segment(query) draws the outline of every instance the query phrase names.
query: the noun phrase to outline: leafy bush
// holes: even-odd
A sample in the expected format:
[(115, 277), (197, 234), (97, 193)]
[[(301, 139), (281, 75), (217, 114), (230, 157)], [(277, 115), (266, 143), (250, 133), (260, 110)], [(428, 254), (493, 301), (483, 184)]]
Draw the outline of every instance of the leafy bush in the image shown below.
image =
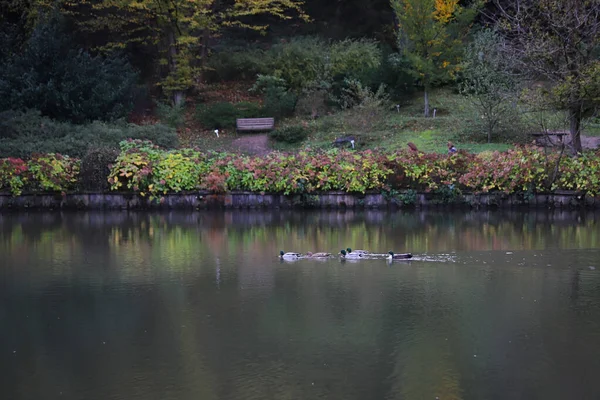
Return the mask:
[(298, 37), (288, 41), (282, 42), (273, 46), (270, 51), (271, 55), (270, 59), (272, 64), (270, 66), (268, 75), (272, 75), (281, 79), (286, 82), (288, 87), (294, 92), (298, 93), (304, 88), (316, 81), (322, 79), (328, 74), (329, 59), (330, 47), (321, 39), (314, 37)]
[(255, 48), (228, 48), (227, 51), (218, 52), (210, 58), (208, 64), (213, 76), (225, 80), (246, 80), (254, 78), (258, 75), (270, 75), (281, 79), (286, 82), (286, 87), (296, 94), (321, 83), (330, 81), (332, 77), (337, 76), (362, 80), (371, 75), (380, 65), (382, 58), (381, 51), (375, 41), (364, 39), (355, 40), (351, 39), (330, 43), (317, 37), (295, 37), (289, 40), (283, 40), (266, 50)]
[(362, 133), (377, 129), (377, 125), (384, 121), (384, 115), (389, 112), (389, 97), (385, 91), (385, 86), (381, 85), (375, 93), (369, 87), (362, 85), (361, 81), (346, 79), (339, 97), (333, 99), (339, 107), (347, 111), (344, 115), (343, 123), (345, 131)]
[(148, 139), (163, 147), (173, 147), (177, 145), (177, 135), (174, 129), (161, 124), (151, 125), (140, 125), (130, 124), (120, 121), (108, 123), (98, 121), (84, 125), (74, 125), (69, 123), (56, 121), (40, 116), (39, 112), (34, 111), (20, 112), (11, 111), (0, 113), (0, 157), (18, 157), (25, 158), (34, 153), (54, 153), (67, 154), (74, 157), (83, 157), (87, 152), (89, 148), (104, 147), (118, 148), (118, 143), (128, 138), (141, 139)]
[(214, 81), (243, 81), (255, 79), (258, 74), (265, 74), (270, 72), (271, 58), (271, 54), (258, 48), (236, 47), (229, 45), (215, 51), (208, 60), (207, 64), (206, 79)]
[(269, 137), (274, 140), (281, 142), (288, 143), (296, 143), (301, 142), (308, 137), (308, 130), (300, 125), (295, 125), (293, 126), (287, 126), (276, 129), (270, 132)]
[(27, 175), (28, 167), (26, 163), (21, 158), (7, 158), (5, 159), (0, 159), (0, 191), (8, 189), (13, 195), (20, 195), (28, 179)]
[(525, 146), (511, 149), (503, 153), (494, 152), (492, 156), (487, 155), (476, 159), (467, 172), (460, 177), (459, 183), (477, 192), (502, 191), (508, 193), (532, 191), (540, 192), (549, 189), (550, 173), (558, 158), (558, 154), (546, 154), (537, 148), (529, 146)]
[(472, 43), (467, 47), (461, 75), (460, 91), (468, 98), (472, 106), (477, 112), (473, 122), (480, 127), (480, 131), (486, 132), (488, 144), (493, 136), (511, 121), (511, 104), (515, 102), (518, 89), (518, 83), (511, 73), (512, 67), (510, 59), (503, 51), (503, 44), (499, 35), (491, 30), (482, 30), (476, 34)]
[(294, 111), (298, 97), (287, 88), (287, 84), (285, 80), (274, 76), (266, 75), (259, 75), (254, 85), (250, 90), (254, 92), (263, 94), (263, 114), (273, 117), (283, 117), (290, 116)]
[(382, 52), (375, 41), (367, 39), (361, 39), (355, 40), (351, 39), (347, 39), (342, 41), (331, 44), (328, 62), (331, 70), (330, 72), (331, 76), (341, 76), (345, 78), (363, 80), (367, 79), (376, 70), (380, 67), (382, 60)]
[(600, 195), (600, 151), (597, 150), (592, 153), (584, 153), (577, 157), (561, 159), (561, 165), (559, 179), (553, 184), (552, 189), (580, 190), (595, 196)]
[(81, 123), (99, 119), (110, 120), (125, 116), (131, 110), (133, 103), (133, 94), (138, 76), (126, 59), (118, 56), (93, 56), (84, 51), (76, 49), (61, 18), (53, 15), (45, 21), (37, 25), (23, 50), (14, 54), (0, 68), (0, 110), (19, 109), (38, 109), (44, 115), (60, 120)]
[[(374, 190), (382, 192), (387, 198), (407, 204), (414, 201), (414, 190), (436, 193), (443, 202), (456, 202), (465, 190), (475, 192), (533, 193), (564, 189), (581, 191), (585, 194), (596, 195), (600, 192), (600, 152), (590, 152), (576, 158), (566, 158), (533, 146), (518, 147), (503, 153), (494, 152), (478, 156), (461, 151), (450, 155), (418, 153), (404, 150), (391, 153), (370, 151), (356, 152), (332, 150), (326, 152), (289, 154), (274, 152), (267, 155), (254, 157), (225, 153), (203, 153), (190, 149), (166, 150), (142, 140), (121, 141), (121, 151), (110, 169), (108, 181), (112, 190), (130, 190), (155, 199), (166, 193), (201, 189), (217, 192), (237, 190), (291, 194), (309, 194), (319, 191), (336, 190), (359, 193)], [(7, 190), (16, 195), (25, 189), (41, 191), (63, 191), (75, 187), (80, 161), (54, 154), (33, 156), (27, 163), (21, 159), (0, 159), (0, 190)], [(558, 166), (558, 179), (554, 180), (550, 175)]]
[(107, 178), (108, 179), (110, 172), (109, 166), (113, 164), (120, 152), (117, 149), (110, 147), (100, 147), (89, 149), (81, 161), (79, 185), (83, 190), (90, 190), (105, 191), (109, 189)]
[(183, 101), (182, 103), (173, 105), (160, 102), (157, 102), (156, 105), (157, 106), (156, 111), (158, 117), (162, 123), (172, 128), (176, 129), (184, 125), (185, 121), (185, 104)]
[(30, 181), (31, 189), (45, 191), (64, 191), (74, 187), (78, 177), (80, 160), (57, 154), (50, 153), (43, 155), (35, 155), (28, 161), (28, 174), (31, 176)]
[(235, 104), (227, 102), (221, 102), (208, 105), (204, 105), (198, 108), (197, 117), (199, 121), (204, 127), (213, 129), (219, 129), (234, 128), (236, 125), (236, 118), (253, 118), (260, 117), (262, 113), (260, 105), (249, 102), (242, 102)]

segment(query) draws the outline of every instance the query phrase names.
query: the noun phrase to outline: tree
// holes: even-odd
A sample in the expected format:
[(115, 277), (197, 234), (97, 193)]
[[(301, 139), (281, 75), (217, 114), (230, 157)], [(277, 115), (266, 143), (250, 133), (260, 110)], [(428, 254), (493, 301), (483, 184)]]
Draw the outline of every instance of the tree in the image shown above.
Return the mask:
[(469, 26), (475, 15), (477, 2), (471, 7), (466, 8), (459, 5), (459, 0), (390, 0), (398, 23), (397, 37), (400, 54), (408, 60), (411, 72), (424, 88), (424, 116), (429, 118), (429, 91), (433, 85), (445, 82), (454, 78), (459, 64), (462, 45), (461, 39), (467, 34)]
[(85, 25), (92, 30), (101, 31), (107, 28), (113, 36), (107, 47), (122, 48), (132, 43), (148, 46), (157, 46), (162, 54), (161, 65), (166, 66), (166, 73), (160, 84), (164, 92), (170, 96), (174, 104), (178, 105), (183, 102), (185, 91), (191, 87), (201, 68), (200, 62), (206, 58), (209, 37), (217, 34), (222, 27), (236, 27), (262, 31), (267, 29), (267, 24), (254, 22), (257, 16), (268, 15), (284, 19), (291, 19), (290, 12), (295, 12), (302, 18), (307, 19), (301, 8), (301, 2), (297, 0), (235, 0), (231, 2), (223, 2), (219, 0), (82, 0), (75, 6), (79, 13), (92, 13), (92, 18), (85, 20)]
[(495, 0), (499, 17), (495, 18), (497, 26), (511, 45), (512, 57), (523, 71), (527, 72), (532, 80), (541, 80), (551, 86), (544, 92), (557, 109), (565, 110), (568, 114), (573, 148), (578, 152), (582, 150), (580, 134), (582, 119), (596, 108), (600, 99), (600, 65), (599, 56), (600, 0), (519, 0), (503, 1)]
[(476, 34), (472, 42), (467, 46), (462, 66), (460, 88), (461, 93), (467, 96), (483, 118), (489, 144), (493, 135), (510, 108), (510, 100), (515, 97), (517, 81), (511, 72), (512, 64), (503, 51), (502, 37), (492, 30), (484, 29)]
[(106, 120), (125, 116), (132, 107), (134, 90), (137, 82), (138, 76), (126, 59), (115, 55), (104, 57), (99, 55), (93, 56), (87, 52), (76, 48), (64, 24), (63, 18), (54, 14), (47, 18), (41, 17), (24, 47), (0, 60), (0, 110), (17, 109), (35, 109), (52, 118), (79, 123), (100, 119)]

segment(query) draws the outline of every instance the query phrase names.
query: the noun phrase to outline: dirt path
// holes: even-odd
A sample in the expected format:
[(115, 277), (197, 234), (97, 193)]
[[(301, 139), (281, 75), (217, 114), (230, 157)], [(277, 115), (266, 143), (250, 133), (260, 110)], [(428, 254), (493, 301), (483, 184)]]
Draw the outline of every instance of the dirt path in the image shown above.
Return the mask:
[(269, 145), (268, 136), (267, 134), (244, 134), (244, 136), (240, 137), (232, 142), (232, 146), (240, 152), (247, 154), (254, 155), (263, 155), (267, 154), (272, 151)]
[(587, 136), (581, 135), (582, 148), (587, 149), (595, 149), (599, 147), (600, 147), (600, 137), (592, 136)]

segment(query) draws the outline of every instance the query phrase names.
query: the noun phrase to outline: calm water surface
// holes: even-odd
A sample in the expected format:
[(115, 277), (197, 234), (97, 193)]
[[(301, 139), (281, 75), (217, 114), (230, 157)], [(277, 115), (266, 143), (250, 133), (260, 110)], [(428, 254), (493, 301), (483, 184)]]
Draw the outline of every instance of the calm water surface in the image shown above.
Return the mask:
[[(352, 212), (226, 212), (150, 214), (124, 213), (40, 213), (0, 215), (0, 399), (112, 399), (116, 400), (251, 399), (599, 399), (600, 393), (600, 214), (569, 212), (539, 213), (499, 212), (414, 212), (410, 213)], [(416, 260), (388, 265), (383, 259), (352, 262), (303, 260), (287, 264), (277, 258), (278, 251), (339, 251), (342, 247), (415, 253)]]

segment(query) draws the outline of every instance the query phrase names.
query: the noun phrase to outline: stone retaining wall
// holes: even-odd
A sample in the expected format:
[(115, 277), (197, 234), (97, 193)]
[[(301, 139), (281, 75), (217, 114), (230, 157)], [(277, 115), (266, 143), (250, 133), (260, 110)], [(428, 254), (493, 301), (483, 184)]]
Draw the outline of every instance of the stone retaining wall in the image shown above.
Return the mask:
[(159, 201), (153, 201), (133, 193), (112, 193), (29, 194), (17, 196), (0, 193), (0, 210), (47, 209), (131, 210), (148, 209), (249, 209), (336, 208), (353, 208), (384, 209), (404, 207), (416, 207), (421, 208), (434, 207), (507, 208), (518, 207), (541, 208), (600, 208), (600, 197), (588, 197), (575, 192), (561, 192), (528, 196), (521, 194), (506, 195), (502, 193), (474, 194), (465, 194), (453, 199), (430, 193), (420, 193), (410, 197), (407, 204), (403, 204), (400, 196), (393, 198), (378, 193), (350, 194), (343, 192), (328, 192), (306, 195), (263, 194), (248, 192), (233, 192), (225, 194), (213, 194), (206, 192), (194, 192), (166, 195)]

